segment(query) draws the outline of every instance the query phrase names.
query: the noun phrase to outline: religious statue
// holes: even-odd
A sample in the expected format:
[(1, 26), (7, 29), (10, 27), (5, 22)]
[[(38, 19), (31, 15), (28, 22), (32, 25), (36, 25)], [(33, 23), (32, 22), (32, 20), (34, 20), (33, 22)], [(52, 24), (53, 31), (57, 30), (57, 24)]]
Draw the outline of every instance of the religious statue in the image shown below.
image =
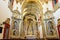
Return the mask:
[(7, 18), (5, 22), (2, 23), (5, 25), (4, 28), (3, 39), (9, 39), (9, 35), (10, 25), (10, 18)]
[(58, 19), (58, 26), (57, 24), (58, 31), (59, 39), (60, 37), (60, 19)]
[(53, 35), (53, 28), (54, 30), (53, 26), (52, 21), (49, 21), (48, 24), (48, 35)]
[(20, 21), (16, 20), (14, 22), (14, 28), (13, 26), (14, 32), (13, 30), (13, 35), (18, 35), (19, 33), (19, 22)]
[(32, 22), (34, 21), (30, 21), (28, 25), (28, 29), (27, 27), (28, 34), (27, 32), (28, 35), (33, 35), (34, 33), (33, 26)]

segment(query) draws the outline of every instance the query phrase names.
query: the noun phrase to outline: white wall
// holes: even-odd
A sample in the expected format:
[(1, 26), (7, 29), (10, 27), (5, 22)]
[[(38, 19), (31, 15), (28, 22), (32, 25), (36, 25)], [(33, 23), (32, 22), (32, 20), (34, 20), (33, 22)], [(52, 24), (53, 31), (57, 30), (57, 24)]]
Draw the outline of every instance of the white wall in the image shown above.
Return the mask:
[[(0, 0), (0, 23), (1, 23), (7, 19), (7, 18), (11, 18), (12, 14), (12, 11), (11, 13), (8, 7), (8, 0), (2, 1), (4, 0)], [(2, 31), (2, 33), (0, 33), (0, 39), (4, 38), (3, 37), (3, 32), (4, 28)], [(3, 27), (4, 27), (4, 26), (3, 25)]]
[(10, 18), (12, 15), (12, 11), (11, 13), (8, 7), (8, 0), (5, 1), (1, 0), (0, 1), (0, 22), (1, 24), (4, 20), (5, 21), (6, 18)]
[(54, 20), (57, 27), (57, 19), (60, 18), (60, 8), (53, 13), (55, 18)]

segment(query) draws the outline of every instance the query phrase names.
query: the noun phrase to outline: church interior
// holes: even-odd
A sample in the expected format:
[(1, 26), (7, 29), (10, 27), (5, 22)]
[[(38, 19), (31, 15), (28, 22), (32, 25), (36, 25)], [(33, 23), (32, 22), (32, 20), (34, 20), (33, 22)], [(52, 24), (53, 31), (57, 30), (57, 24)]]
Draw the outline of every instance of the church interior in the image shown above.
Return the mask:
[(51, 39), (59, 39), (60, 37), (60, 29), (59, 31), (60, 27), (59, 29), (60, 25), (60, 0), (1, 0), (0, 3), (0, 37), (1, 35), (0, 39), (46, 39), (44, 40)]

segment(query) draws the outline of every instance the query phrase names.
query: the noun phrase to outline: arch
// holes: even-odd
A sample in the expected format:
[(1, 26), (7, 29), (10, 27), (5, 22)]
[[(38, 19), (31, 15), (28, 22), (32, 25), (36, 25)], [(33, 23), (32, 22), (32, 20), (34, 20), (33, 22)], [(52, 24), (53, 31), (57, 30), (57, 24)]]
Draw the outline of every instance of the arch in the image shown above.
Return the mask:
[(39, 10), (39, 6), (33, 1), (31, 1), (27, 3), (25, 7), (26, 8), (28, 9), (24, 11), (22, 12), (24, 12), (32, 10), (35, 10), (32, 12)]
[(36, 16), (33, 14), (29, 13), (28, 15), (28, 13), (24, 15), (23, 19), (24, 21), (25, 17), (30, 15), (35, 17), (35, 20), (37, 20)]
[[(23, 7), (27, 9), (22, 11), (24, 12), (23, 13), (24, 15), (28, 13), (33, 13), (33, 14), (37, 16), (38, 15), (37, 10), (39, 10), (39, 7), (35, 1), (28, 1), (30, 2), (26, 2), (28, 3)], [(39, 11), (38, 11), (39, 13), (41, 12)], [(26, 11), (27, 13), (25, 13)], [(31, 8), (30, 9), (30, 7), (31, 7)], [(34, 10), (34, 11), (33, 12), (33, 10)]]
[(22, 7), (22, 11), (28, 3), (34, 3), (38, 6), (41, 11), (42, 9), (42, 4), (40, 0), (27, 0), (23, 2)]
[[(36, 23), (37, 19), (36, 16), (34, 14), (28, 13), (30, 14), (25, 14), (23, 18), (23, 26), (26, 31), (25, 33), (28, 35), (34, 35), (35, 35), (36, 31), (33, 30), (38, 30), (37, 27), (38, 29), (37, 25), (37, 21)], [(29, 30), (30, 32), (31, 30), (32, 34), (30, 34)]]

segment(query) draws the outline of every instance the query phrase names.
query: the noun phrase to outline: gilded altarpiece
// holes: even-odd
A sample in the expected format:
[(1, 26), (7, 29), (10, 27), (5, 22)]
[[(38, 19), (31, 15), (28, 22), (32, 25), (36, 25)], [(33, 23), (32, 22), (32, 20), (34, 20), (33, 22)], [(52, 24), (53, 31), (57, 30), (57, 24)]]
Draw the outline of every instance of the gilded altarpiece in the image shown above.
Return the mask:
[(56, 38), (57, 36), (57, 34), (56, 31), (57, 33), (56, 28), (54, 25), (55, 25), (54, 22), (54, 17), (51, 11), (47, 11), (45, 15), (45, 20), (44, 18), (45, 22), (45, 33), (47, 38)]

